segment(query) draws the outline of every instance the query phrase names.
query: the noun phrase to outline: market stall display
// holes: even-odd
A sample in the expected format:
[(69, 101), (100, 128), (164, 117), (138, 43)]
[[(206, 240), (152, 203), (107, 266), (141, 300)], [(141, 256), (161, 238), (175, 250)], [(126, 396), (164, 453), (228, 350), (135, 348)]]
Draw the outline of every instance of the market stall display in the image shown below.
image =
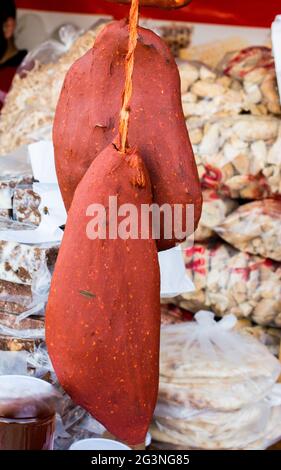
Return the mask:
[[(152, 29), (164, 39), (177, 61), (181, 82), (181, 98), (176, 67), (166, 64), (167, 78), (159, 78), (159, 57), (154, 57), (155, 65), (149, 69), (145, 61), (138, 61), (144, 50), (137, 49), (135, 90), (139, 96), (134, 105), (143, 105), (138, 100), (150, 82), (149, 112), (131, 113), (136, 119), (136, 130), (129, 126), (129, 139), (142, 139), (141, 157), (145, 160), (157, 199), (163, 203), (168, 197), (174, 202), (181, 196), (185, 201), (185, 184), (187, 172), (182, 163), (183, 136), (186, 131), (180, 108), (180, 97), (203, 191), (203, 208), (193, 247), (185, 249), (186, 274), (193, 280), (196, 290), (171, 299), (161, 299), (162, 342), (159, 399), (152, 431), (159, 448), (234, 449), (250, 449), (265, 448), (280, 437), (280, 403), (273, 400), (281, 393), (275, 383), (280, 372), (277, 363), (267, 351), (280, 358), (281, 326), (280, 182), (281, 152), (280, 101), (271, 49), (268, 45), (248, 47), (244, 39), (234, 38), (189, 47), (194, 25), (165, 23)], [(66, 44), (48, 56), (44, 47), (37, 50), (33, 68), (16, 76), (0, 119), (0, 265), (0, 374), (17, 371), (43, 378), (61, 389), (46, 351), (44, 313), (50, 281), (60, 243), (46, 245), (30, 244), (1, 239), (1, 231), (31, 231), (39, 227), (44, 215), (41, 196), (37, 191), (32, 172), (16, 154), (22, 146), (41, 139), (51, 140), (51, 131), (61, 88), (66, 76), (64, 101), (55, 123), (55, 143), (65, 163), (65, 155), (72, 154), (71, 194), (86, 171), (92, 183), (98, 163), (91, 163), (117, 132), (124, 74), (124, 60), (115, 62), (109, 78), (115, 85), (106, 87), (98, 101), (99, 90), (106, 83), (103, 76), (91, 76), (86, 88), (79, 70), (82, 65), (90, 76), (93, 43), (95, 53), (103, 52), (100, 37), (109, 45), (114, 26), (109, 26), (96, 38), (104, 26), (104, 21)], [(142, 317), (149, 308), (137, 286), (145, 280), (151, 293), (156, 285), (142, 273), (142, 262), (149, 266), (148, 249), (139, 258), (134, 249), (119, 256), (118, 270), (111, 270), (112, 286), (119, 282), (122, 296), (133, 295), (134, 318)], [(103, 434), (104, 430), (84, 409), (75, 405), (63, 391), (63, 409), (58, 416), (55, 449), (67, 449), (75, 440)], [(197, 337), (194, 315), (201, 308), (214, 310), (217, 319), (208, 323), (208, 335), (214, 334), (219, 346), (219, 362), (205, 346), (204, 340), (192, 343), (188, 336)], [(100, 288), (78, 285), (74, 297), (89, 310), (101, 295), (107, 296), (108, 285)], [(65, 285), (61, 282), (61, 276), (57, 274), (60, 295), (56, 302), (61, 312), (65, 312), (71, 303), (65, 293), (67, 283), (73, 287), (73, 261), (71, 257)], [(230, 312), (240, 319), (232, 328), (240, 334), (222, 342), (217, 334), (226, 328)], [(131, 157), (138, 172), (137, 186), (150, 180), (138, 156)], [(77, 322), (77, 308), (69, 318), (70, 346), (76, 334), (73, 327)], [(105, 194), (102, 186), (85, 185), (83, 201), (95, 191)], [(82, 372), (86, 400), (92, 359)], [(156, 343), (142, 333), (147, 322), (135, 330), (139, 342)], [(161, 58), (173, 61), (171, 54), (157, 37)], [(102, 330), (111, 346), (112, 321), (110, 317)], [(69, 363), (61, 375), (75, 367), (74, 375), (84, 359), (75, 364), (71, 350)], [(138, 265), (137, 274), (125, 271), (123, 261), (128, 258), (132, 267)], [(134, 403), (135, 391), (124, 386), (124, 399), (128, 408), (128, 393)], [(175, 109), (183, 122), (181, 132), (175, 133)], [(72, 179), (78, 156), (83, 162), (78, 178)], [(72, 224), (75, 229), (81, 214), (79, 199)], [(120, 298), (113, 295), (108, 301), (116, 300), (116, 315), (120, 321)], [(155, 393), (145, 389), (144, 395), (148, 402), (155, 400)], [(100, 387), (103, 397), (110, 393), (111, 388), (103, 382)], [(156, 277), (156, 258), (153, 247), (153, 265), (149, 271)], [(84, 269), (91, 268), (90, 257), (85, 255)], [(156, 37), (142, 29), (142, 39)], [(156, 150), (146, 141), (154, 139), (159, 144)], [(175, 94), (168, 107), (166, 100), (172, 90)], [(79, 274), (81, 258), (73, 259)], [(65, 334), (65, 321), (63, 317), (59, 332)], [(189, 183), (194, 182), (194, 188), (199, 188), (197, 178), (191, 177)], [(117, 427), (121, 427), (128, 417), (122, 415)], [(196, 224), (200, 211), (199, 196), (197, 200)], [(192, 148), (184, 142), (184, 147), (192, 157)], [(142, 375), (146, 376), (154, 367), (147, 366)], [(76, 344), (82, 340), (78, 325)], [(69, 250), (65, 249), (60, 256), (67, 259)], [(102, 258), (99, 271), (107, 270)], [(164, 95), (156, 104), (160, 87)], [(42, 293), (38, 278), (46, 283)], [(82, 235), (70, 243), (80, 244)], [(164, 172), (159, 180), (158, 175), (161, 164)], [(155, 311), (159, 311), (159, 302), (155, 300)], [(61, 342), (55, 337), (56, 351)], [(77, 82), (73, 96), (72, 80)], [(119, 378), (123, 364), (114, 376)], [(140, 432), (136, 425), (131, 434)], [(232, 363), (235, 355), (240, 364)], [(72, 102), (78, 89), (79, 97)], [(79, 138), (86, 135), (84, 144)], [(130, 325), (132, 314), (127, 319)]]

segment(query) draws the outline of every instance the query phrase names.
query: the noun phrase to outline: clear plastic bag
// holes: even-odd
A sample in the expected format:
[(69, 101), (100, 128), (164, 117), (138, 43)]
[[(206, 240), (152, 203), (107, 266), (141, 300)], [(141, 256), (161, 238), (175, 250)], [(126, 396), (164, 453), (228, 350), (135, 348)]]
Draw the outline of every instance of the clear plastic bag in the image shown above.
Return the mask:
[[(186, 119), (191, 120), (196, 116), (206, 122), (206, 118), (232, 116), (247, 112), (256, 116), (263, 116), (272, 114), (281, 115), (280, 102), (277, 87), (276, 75), (271, 50), (267, 47), (249, 47), (236, 51), (227, 53), (216, 66), (216, 68), (210, 67), (205, 63), (192, 60), (185, 60), (179, 61), (179, 68), (181, 79), (183, 108)], [(228, 45), (227, 40), (208, 45), (196, 46), (192, 55), (192, 48), (188, 49), (180, 54), (180, 58), (193, 58), (214, 62), (215, 57), (222, 57), (221, 53), (225, 48), (229, 49), (232, 41), (231, 51), (236, 48), (237, 38), (231, 38)]]
[[(23, 284), (29, 286), (41, 281), (38, 277), (37, 273), (40, 272), (41, 276), (48, 277), (48, 268), (53, 266), (55, 262), (59, 247), (59, 243), (50, 243), (34, 245), (14, 242), (9, 235), (9, 230), (7, 230), (0, 232), (0, 245), (1, 249), (0, 258), (0, 276), (1, 280), (13, 283)], [(12, 226), (10, 230), (14, 230)]]
[(187, 120), (187, 127), (191, 130), (190, 135), (192, 143), (196, 143), (199, 137), (199, 132), (193, 132), (191, 124), (194, 120), (199, 119), (204, 122), (213, 117), (219, 117), (233, 115), (237, 115), (242, 112), (249, 111), (249, 106), (242, 86), (238, 80), (222, 75), (202, 62), (178, 60), (178, 65), (181, 82), (182, 102), (184, 115)]
[(265, 199), (267, 200), (251, 202), (241, 206), (231, 214), (220, 224), (214, 230), (226, 241), (238, 249), (255, 255), (259, 255), (268, 258), (281, 262), (281, 240), (280, 236), (281, 218), (281, 200)]
[(275, 114), (281, 114), (280, 101), (278, 93), (274, 60), (271, 48), (263, 46), (253, 46), (227, 54), (219, 65), (219, 68), (227, 75), (240, 81), (243, 85), (243, 87), (249, 98), (253, 102), (253, 106), (258, 105), (264, 108), (264, 113), (268, 112)]
[(78, 37), (69, 49), (69, 46), (78, 31), (71, 26), (67, 26), (60, 30), (64, 42), (52, 40), (37, 49), (27, 56), (23, 69), (14, 78), (12, 87), (7, 96), (1, 114), (0, 130), (1, 142), (0, 155), (4, 155), (13, 151), (19, 147), (47, 137), (51, 137), (51, 132), (56, 106), (66, 73), (72, 64), (93, 46), (96, 37), (102, 26), (98, 21), (92, 29)]
[(217, 323), (214, 319), (214, 314), (202, 311), (195, 315), (196, 322), (191, 322), (174, 325), (163, 326), (161, 334), (160, 371), (161, 377), (159, 391), (159, 401), (168, 401), (199, 409), (234, 410), (264, 398), (276, 381), (281, 371), (281, 364), (268, 351), (266, 347), (250, 336), (243, 335), (233, 330), (236, 323), (236, 317), (232, 315), (227, 315)]
[(194, 235), (194, 240), (200, 242), (205, 241), (216, 235), (215, 231), (214, 229), (224, 221), (227, 215), (231, 213), (238, 206), (237, 202), (226, 197), (219, 196), (219, 193), (213, 190), (203, 190), (203, 204), (201, 218), (199, 222), (199, 225)]
[(36, 63), (45, 64), (56, 63), (61, 56), (68, 51), (76, 39), (81, 35), (82, 31), (75, 26), (71, 24), (66, 24), (61, 26), (58, 32), (58, 39), (60, 40), (50, 39), (39, 45), (27, 54), (20, 67), (19, 72), (21, 75), (24, 70), (31, 70)]
[(0, 351), (0, 375), (27, 375), (27, 361), (28, 353), (25, 351), (18, 352), (4, 351)]
[(48, 297), (51, 279), (51, 274), (47, 266), (43, 265), (38, 271), (34, 273), (31, 286), (9, 282), (0, 281), (0, 307), (2, 311), (0, 313), (0, 342), (3, 349), (12, 350), (21, 350), (34, 351), (35, 348), (45, 340), (45, 334), (44, 319), (45, 307)]
[(201, 180), (203, 187), (219, 190), (231, 198), (260, 199), (275, 194), (281, 194), (281, 128), (279, 119), (267, 116), (240, 115), (241, 116), (212, 119), (207, 124), (197, 121), (189, 122), (188, 126)]
[(163, 326), (161, 333), (160, 368), (160, 379), (158, 403), (155, 412), (155, 424), (152, 428), (153, 437), (157, 440), (199, 449), (241, 449), (247, 446), (264, 444), (268, 439), (273, 414), (281, 416), (281, 389), (276, 383), (281, 371), (281, 364), (267, 349), (254, 338), (235, 331), (236, 319), (233, 315), (228, 315), (218, 323), (211, 312), (201, 311), (196, 314), (194, 322)]
[(278, 263), (239, 251), (226, 244), (217, 242), (204, 244), (197, 243), (191, 248), (185, 249), (185, 260), (187, 273), (194, 283), (196, 289), (195, 293), (184, 294), (177, 298), (180, 306), (194, 312), (201, 308), (211, 308), (219, 317), (231, 313), (241, 318), (248, 318), (261, 325), (281, 326), (281, 267)]

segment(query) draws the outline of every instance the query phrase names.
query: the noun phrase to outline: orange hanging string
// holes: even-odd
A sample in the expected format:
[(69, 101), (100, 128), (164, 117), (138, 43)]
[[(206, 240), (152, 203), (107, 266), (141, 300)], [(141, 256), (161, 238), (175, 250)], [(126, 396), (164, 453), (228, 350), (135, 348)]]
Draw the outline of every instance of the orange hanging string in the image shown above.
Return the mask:
[(122, 101), (122, 106), (120, 114), (119, 134), (120, 146), (119, 151), (125, 154), (127, 146), (128, 131), (130, 110), (130, 103), (132, 95), (133, 87), (132, 79), (134, 66), (134, 60), (135, 50), (137, 46), (138, 33), (137, 31), (139, 15), (139, 0), (132, 0), (131, 5), (129, 17), (129, 35), (128, 50), (125, 61), (125, 83)]

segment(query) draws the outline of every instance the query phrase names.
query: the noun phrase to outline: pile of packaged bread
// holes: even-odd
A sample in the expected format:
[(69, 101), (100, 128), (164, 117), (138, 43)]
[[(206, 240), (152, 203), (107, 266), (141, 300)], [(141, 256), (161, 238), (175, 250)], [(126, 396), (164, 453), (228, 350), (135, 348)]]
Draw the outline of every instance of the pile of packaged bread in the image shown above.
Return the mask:
[(228, 315), (218, 322), (214, 320), (214, 316), (211, 312), (201, 311), (195, 315), (195, 321), (162, 326), (161, 338), (159, 395), (151, 432), (158, 448), (199, 449), (209, 450), (248, 449), (264, 449), (280, 439), (280, 419), (281, 415), (280, 386), (277, 382), (281, 369), (281, 364), (266, 348), (254, 338), (234, 330), (236, 319), (234, 315)]
[[(264, 448), (276, 440), (281, 415), (277, 382), (281, 370), (275, 357), (280, 354), (281, 327), (281, 111), (271, 49), (263, 46), (229, 52), (218, 64), (178, 59), (184, 115), (195, 155), (203, 192), (203, 211), (199, 226), (194, 236), (194, 245), (183, 248), (187, 275), (194, 281), (195, 291), (163, 300), (159, 398), (152, 430), (153, 438), (163, 446), (202, 449)], [(34, 176), (27, 158), (19, 164), (18, 150), (38, 140), (50, 139), (55, 110), (65, 75), (72, 63), (90, 48), (103, 25), (99, 24), (77, 38), (69, 49), (55, 62), (42, 63), (36, 59), (32, 69), (16, 76), (0, 118), (0, 216), (0, 359), (0, 373), (26, 373), (45, 378), (59, 386), (45, 349), (44, 313), (52, 273), (60, 243), (38, 244), (12, 241), (6, 231), (35, 231), (40, 224), (44, 208), (34, 185)], [(88, 437), (99, 432), (96, 424), (64, 394), (63, 408), (58, 420), (61, 425), (56, 441), (59, 448), (79, 434)], [(162, 31), (178, 56), (177, 33), (175, 26)], [(200, 310), (211, 310), (217, 318), (227, 317), (217, 322), (208, 314), (198, 315), (195, 322), (192, 317)], [(180, 41), (188, 44), (191, 32), (190, 28), (179, 32)], [(235, 315), (239, 321), (233, 322), (229, 314)], [(83, 421), (89, 424), (79, 428)]]

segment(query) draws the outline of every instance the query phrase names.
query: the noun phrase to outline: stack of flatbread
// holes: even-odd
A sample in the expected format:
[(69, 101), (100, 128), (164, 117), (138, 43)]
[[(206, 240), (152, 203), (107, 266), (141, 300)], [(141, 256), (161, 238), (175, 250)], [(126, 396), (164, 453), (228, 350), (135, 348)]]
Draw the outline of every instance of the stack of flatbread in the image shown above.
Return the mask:
[(196, 322), (162, 326), (160, 364), (160, 381), (158, 403), (155, 414), (155, 421), (152, 428), (153, 437), (157, 441), (198, 449), (230, 449), (263, 448), (280, 437), (281, 431), (276, 424), (281, 418), (281, 385), (276, 384), (281, 370), (280, 362), (255, 338), (233, 330), (236, 318), (230, 314), (218, 323), (210, 312), (201, 312), (195, 316)]

